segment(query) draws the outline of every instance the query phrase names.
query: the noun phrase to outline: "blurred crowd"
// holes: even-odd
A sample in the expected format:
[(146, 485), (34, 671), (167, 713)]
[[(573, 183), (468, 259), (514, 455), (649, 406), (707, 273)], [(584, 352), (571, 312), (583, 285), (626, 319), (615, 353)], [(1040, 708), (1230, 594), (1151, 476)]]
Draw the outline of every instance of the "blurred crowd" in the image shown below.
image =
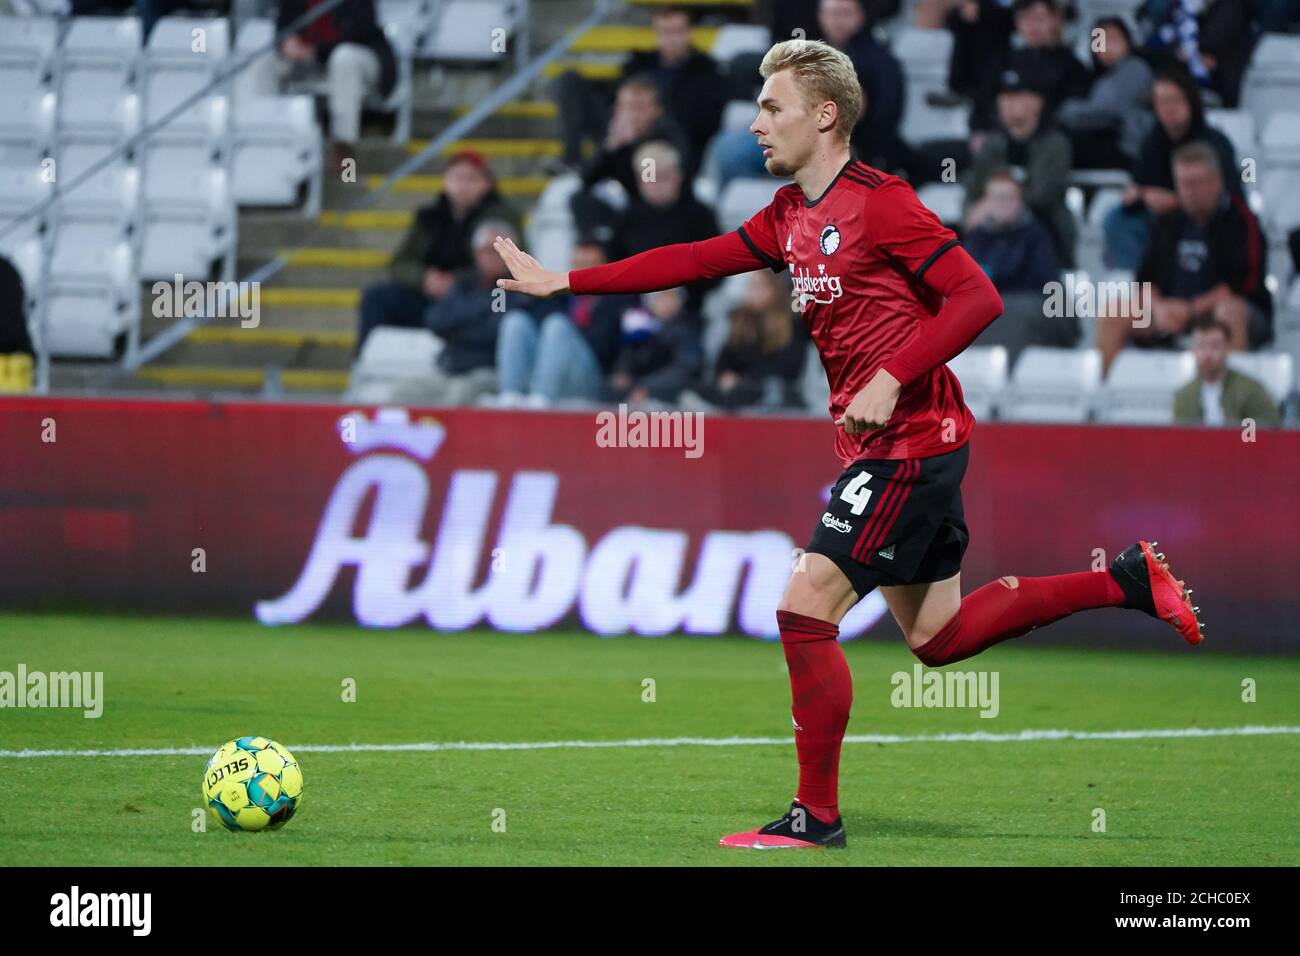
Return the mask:
[[(1076, 265), (1076, 220), (1065, 201), (1073, 174), (1080, 169), (1123, 170), (1130, 183), (1104, 223), (1104, 262), (1150, 284), (1151, 298), (1124, 306), (1151, 315), (1152, 322), (1101, 321), (1096, 340), (1107, 367), (1123, 348), (1194, 348), (1205, 380), (1218, 382), (1180, 398), (1180, 419), (1209, 399), (1238, 395), (1237, 375), (1200, 358), (1219, 342), (1223, 351), (1257, 349), (1272, 341), (1273, 300), (1264, 282), (1267, 243), (1245, 197), (1232, 144), (1206, 121), (1206, 104), (1234, 106), (1258, 32), (1293, 25), (1300, 5), (1286, 0), (1145, 0), (1131, 21), (1109, 15), (1087, 25), (1094, 55), (1086, 64), (1062, 41), (1067, 11), (1055, 0), (921, 0), (914, 25), (953, 33), (948, 87), (954, 102), (969, 105), (969, 137), (909, 143), (903, 136), (904, 71), (874, 27), (900, 10), (891, 0), (778, 0), (767, 7), (775, 40), (802, 30), (845, 51), (857, 67), (866, 103), (852, 139), (857, 157), (920, 185), (957, 180), (966, 197), (957, 227), (965, 245), (1002, 292), (1008, 311), (976, 344), (1004, 344), (1014, 356), (1029, 345), (1075, 346), (1081, 338), (1078, 318), (1045, 316), (1043, 287)], [(725, 334), (710, 336), (701, 312), (709, 284), (636, 298), (522, 300), (493, 303), (494, 281), (508, 273), (490, 244), (493, 235), (520, 235), (483, 158), (469, 151), (449, 158), (444, 193), (420, 213), (394, 258), (391, 280), (367, 289), (361, 307), (361, 341), (379, 324), (430, 327), (441, 339), (439, 399), (539, 407), (571, 400), (679, 403), (730, 409), (798, 407), (808, 341), (784, 278), (756, 272), (726, 314)], [(704, 163), (711, 162), (720, 181), (763, 174), (761, 153), (747, 129), (722, 129), (725, 104), (757, 94), (757, 57), (748, 53), (722, 65), (691, 45), (692, 11), (664, 5), (651, 14), (657, 49), (629, 55), (617, 82), (597, 83), (571, 71), (554, 81), (564, 150), (547, 171), (581, 180), (570, 202), (578, 239), (571, 266), (581, 268), (670, 243), (695, 241), (719, 232), (714, 212), (690, 186)], [(610, 204), (602, 187), (609, 180), (621, 185), (626, 204)]]

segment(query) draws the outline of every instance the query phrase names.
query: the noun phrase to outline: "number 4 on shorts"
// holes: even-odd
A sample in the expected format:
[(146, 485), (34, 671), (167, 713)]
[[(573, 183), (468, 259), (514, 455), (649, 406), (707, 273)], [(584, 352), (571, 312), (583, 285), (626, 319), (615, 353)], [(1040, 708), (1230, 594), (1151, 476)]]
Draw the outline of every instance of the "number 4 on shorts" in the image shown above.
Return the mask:
[(844, 489), (841, 493), (840, 498), (851, 505), (851, 513), (856, 516), (861, 515), (864, 511), (872, 495), (872, 491), (866, 487), (871, 477), (870, 473), (863, 471), (856, 476)]

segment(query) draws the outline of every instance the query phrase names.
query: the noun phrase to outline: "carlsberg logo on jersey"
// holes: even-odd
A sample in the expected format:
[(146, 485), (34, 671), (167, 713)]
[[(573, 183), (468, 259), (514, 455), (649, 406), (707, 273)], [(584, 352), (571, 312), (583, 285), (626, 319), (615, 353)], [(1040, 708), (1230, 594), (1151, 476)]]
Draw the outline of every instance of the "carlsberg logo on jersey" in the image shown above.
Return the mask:
[[(656, 635), (681, 630), (698, 634), (722, 634), (735, 627), (755, 637), (776, 637), (775, 607), (791, 573), (795, 542), (784, 532), (772, 529), (707, 531), (700, 540), (678, 528), (619, 526), (590, 537), (574, 526), (552, 521), (561, 476), (551, 471), (523, 470), (505, 478), (492, 470), (460, 468), (447, 476), (446, 499), (432, 509), (437, 518), (429, 542), (421, 538), (430, 507), (430, 476), (425, 467), (445, 442), (446, 428), (433, 420), (410, 422), (404, 409), (385, 409), (370, 422), (362, 412), (347, 413), (339, 423), (344, 445), (356, 458), (336, 482), (298, 579), (283, 596), (256, 602), (256, 618), (267, 624), (298, 622), (312, 615), (329, 595), (344, 568), (355, 568), (352, 605), (356, 620), (366, 626), (397, 627), (424, 618), (434, 629), (457, 630), (482, 625), (521, 633), (548, 627), (576, 612), (587, 628), (600, 634), (633, 633)], [(841, 634), (852, 637), (871, 626), (887, 609), (877, 591), (858, 604), (841, 623)], [(486, 537), (497, 514), (499, 530), (493, 542)], [(500, 485), (505, 485), (503, 505), (495, 500)], [(487, 574), (480, 572), (488, 553), (492, 558)]]
[(793, 293), (800, 298), (801, 305), (811, 301), (821, 304), (830, 304), (844, 293), (840, 276), (826, 274), (826, 264), (818, 264), (818, 273), (814, 276), (808, 268), (802, 266), (792, 270)]

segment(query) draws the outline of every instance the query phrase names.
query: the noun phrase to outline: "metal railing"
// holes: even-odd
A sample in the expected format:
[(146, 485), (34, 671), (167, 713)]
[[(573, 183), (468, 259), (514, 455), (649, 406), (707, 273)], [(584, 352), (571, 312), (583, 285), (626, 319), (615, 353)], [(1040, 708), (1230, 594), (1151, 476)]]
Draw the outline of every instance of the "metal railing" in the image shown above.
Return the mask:
[[(505, 104), (520, 94), (552, 63), (562, 57), (579, 37), (604, 21), (624, 0), (594, 0), (593, 12), (536, 58), (531, 57), (527, 37), (530, 21), (530, 0), (519, 0), (519, 15), (514, 24), (514, 53), (517, 70), (508, 81), (478, 103), (390, 173), (380, 184), (340, 211), (344, 214), (367, 209), (402, 180), (426, 167), (451, 143), (467, 134)], [(288, 35), (299, 32), (347, 0), (326, 0), (292, 21), (267, 44), (238, 57), (232, 52), (228, 62), (207, 83), (164, 114), (125, 139), (75, 177), (8, 222), (0, 223), (0, 240), (28, 222), (43, 217), (70, 194), (164, 128), (269, 53), (273, 54)], [(110, 374), (114, 377), (128, 376), (216, 317), (207, 313), (182, 317), (144, 343), (139, 343), (139, 303), (128, 330), (128, 347), (120, 365)], [(49, 249), (44, 249), (34, 347), (37, 352), (36, 392), (49, 393), (51, 359), (47, 335)], [(289, 264), (282, 253), (243, 277), (241, 283), (265, 282)], [(436, 13), (439, 0), (432, 0)]]

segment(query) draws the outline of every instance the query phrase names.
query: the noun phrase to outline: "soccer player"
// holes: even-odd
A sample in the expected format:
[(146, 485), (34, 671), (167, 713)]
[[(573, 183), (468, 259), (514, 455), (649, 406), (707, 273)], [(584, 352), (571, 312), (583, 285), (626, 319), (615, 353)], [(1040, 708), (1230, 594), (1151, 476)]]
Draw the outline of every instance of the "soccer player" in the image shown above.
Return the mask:
[(1203, 639), (1190, 595), (1152, 544), (1143, 540), (1120, 553), (1105, 573), (1089, 571), (1046, 577), (1006, 576), (961, 598), (959, 566), (969, 539), (960, 492), (974, 420), (947, 364), (1002, 312), (1001, 299), (984, 273), (904, 181), (852, 160), (848, 138), (861, 109), (862, 93), (849, 58), (823, 42), (779, 42), (764, 56), (758, 116), (750, 128), (764, 152), (768, 172), (795, 181), (735, 232), (699, 242), (662, 247), (613, 263), (566, 273), (550, 273), (506, 238), (497, 245), (514, 278), (498, 282), (502, 288), (534, 295), (642, 293), (767, 267), (792, 270), (797, 306), (819, 351), (830, 385), (836, 451), (845, 467), (776, 612), (790, 679), (799, 776), (795, 799), (786, 815), (760, 828), (722, 838), (723, 846), (750, 848), (844, 846), (846, 833), (838, 809), (838, 761), (852, 701), (851, 675), (838, 640), (838, 624), (855, 603), (877, 586), (916, 657), (931, 667), (950, 664), (1083, 609), (1131, 607), (1168, 622), (1192, 645)]

